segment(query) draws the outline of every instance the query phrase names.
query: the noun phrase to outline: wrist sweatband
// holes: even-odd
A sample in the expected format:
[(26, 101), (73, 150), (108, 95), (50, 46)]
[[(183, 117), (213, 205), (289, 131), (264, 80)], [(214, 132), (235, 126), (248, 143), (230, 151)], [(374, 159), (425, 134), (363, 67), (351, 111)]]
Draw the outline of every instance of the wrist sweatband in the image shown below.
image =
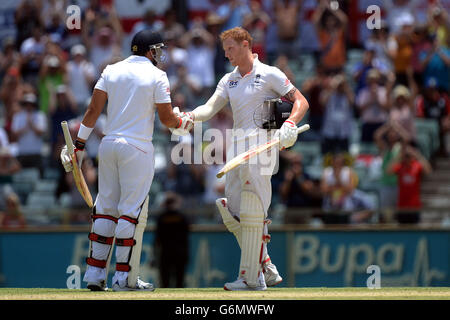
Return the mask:
[(84, 126), (81, 122), (77, 137), (83, 140), (87, 140), (89, 136), (93, 130), (93, 128), (91, 128)]
[(81, 151), (83, 151), (85, 147), (85, 143), (80, 141), (81, 140), (76, 139), (74, 144), (75, 148)]

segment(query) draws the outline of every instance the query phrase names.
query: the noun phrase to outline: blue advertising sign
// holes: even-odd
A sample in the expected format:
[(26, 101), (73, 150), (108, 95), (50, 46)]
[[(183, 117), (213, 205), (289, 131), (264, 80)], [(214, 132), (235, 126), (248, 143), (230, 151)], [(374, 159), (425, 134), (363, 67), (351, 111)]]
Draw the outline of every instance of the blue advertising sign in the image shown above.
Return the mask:
[[(369, 276), (368, 266), (373, 265), (378, 266), (381, 274), (381, 286), (450, 286), (450, 231), (425, 231), (421, 230), (399, 231), (349, 231), (344, 229), (335, 231), (317, 230), (292, 230), (271, 232), (272, 239), (269, 245), (269, 254), (284, 279), (280, 287), (365, 287)], [(73, 265), (79, 267), (82, 277), (86, 268), (85, 259), (88, 253), (89, 243), (86, 232), (10, 232), (0, 233), (0, 287), (26, 287), (67, 288)], [(240, 253), (238, 245), (232, 234), (225, 232), (211, 232), (197, 231), (190, 234), (190, 257), (186, 272), (186, 287), (222, 287), (225, 282), (235, 280), (238, 274)], [(158, 286), (159, 280), (158, 270), (153, 261), (153, 232), (146, 232), (144, 236), (141, 263), (141, 278)], [(109, 269), (110, 280), (115, 269), (114, 256)]]

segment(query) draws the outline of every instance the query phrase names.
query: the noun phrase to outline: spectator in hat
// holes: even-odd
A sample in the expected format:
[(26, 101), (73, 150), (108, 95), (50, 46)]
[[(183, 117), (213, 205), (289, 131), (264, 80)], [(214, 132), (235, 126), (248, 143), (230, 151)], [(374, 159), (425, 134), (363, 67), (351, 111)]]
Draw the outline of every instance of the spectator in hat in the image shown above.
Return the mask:
[(419, 4), (420, 0), (383, 0), (383, 7), (387, 13), (387, 21), (390, 31), (395, 34), (399, 32), (403, 25), (403, 22), (406, 20), (415, 21), (415, 16), (416, 10)]
[(86, 50), (85, 46), (81, 44), (77, 44), (72, 47), (70, 51), (72, 58), (67, 64), (67, 72), (68, 84), (74, 96), (76, 102), (80, 111), (85, 110), (85, 102), (91, 97), (92, 89), (95, 81), (96, 71), (94, 65), (86, 59)]
[(380, 75), (378, 69), (370, 69), (367, 73), (366, 79), (367, 86), (360, 91), (356, 98), (356, 104), (358, 108), (360, 119), (362, 124), (361, 133), (361, 142), (368, 143), (372, 143), (374, 140), (374, 132), (388, 120), (389, 114), (389, 106), (387, 98), (387, 92), (386, 87), (380, 84)]
[(408, 140), (412, 142), (412, 143), (416, 143), (416, 133), (415, 122), (414, 101), (412, 97), (411, 92), (406, 86), (401, 85), (397, 85), (394, 89), (392, 93), (392, 100), (391, 104), (389, 108), (389, 120), (398, 124), (402, 126), (409, 135)]
[(39, 97), (40, 110), (47, 114), (48, 114), (50, 96), (50, 92), (58, 86), (67, 82), (67, 77), (66, 70), (65, 66), (61, 60), (57, 55), (47, 55), (44, 60), (43, 66), (40, 71), (38, 87)]
[(44, 143), (44, 135), (47, 131), (48, 126), (46, 116), (38, 107), (38, 101), (36, 95), (32, 93), (26, 93), (21, 100), (21, 110), (14, 115), (12, 121), (12, 133), (18, 146), (18, 154), (17, 158), (23, 168), (39, 168), (42, 175), (42, 156), (41, 154)]

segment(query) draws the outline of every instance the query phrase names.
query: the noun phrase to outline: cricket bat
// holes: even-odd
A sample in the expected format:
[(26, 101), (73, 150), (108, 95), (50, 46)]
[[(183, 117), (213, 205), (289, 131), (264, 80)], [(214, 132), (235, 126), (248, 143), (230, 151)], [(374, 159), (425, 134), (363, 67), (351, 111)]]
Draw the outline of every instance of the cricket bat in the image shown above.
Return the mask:
[(76, 154), (74, 154), (74, 147), (73, 143), (68, 126), (67, 121), (61, 121), (61, 125), (64, 135), (65, 140), (68, 150), (69, 154), (71, 154), (72, 158), (73, 171), (72, 171), (76, 187), (87, 204), (91, 209), (93, 206), (93, 200), (85, 180), (82, 172), (78, 165), (77, 159), (76, 158)]
[[(219, 172), (215, 177), (220, 178), (228, 172), (234, 169), (240, 165), (246, 162), (251, 158), (279, 144), (279, 138), (276, 138), (266, 143), (258, 146), (257, 146), (235, 157), (226, 163), (225, 165)], [(307, 131), (310, 127), (307, 123), (297, 129), (297, 134)]]

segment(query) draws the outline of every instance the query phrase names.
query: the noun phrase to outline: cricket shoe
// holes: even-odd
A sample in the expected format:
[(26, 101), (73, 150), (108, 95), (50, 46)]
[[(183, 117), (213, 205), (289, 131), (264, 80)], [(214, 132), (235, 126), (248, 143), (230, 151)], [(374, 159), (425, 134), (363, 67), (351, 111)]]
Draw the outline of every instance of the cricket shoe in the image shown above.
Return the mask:
[(108, 289), (106, 285), (106, 281), (104, 280), (96, 282), (88, 282), (87, 287), (91, 291), (107, 291)]
[(137, 281), (135, 288), (127, 286), (121, 287), (118, 282), (115, 282), (112, 287), (113, 291), (154, 291), (155, 289), (153, 285), (154, 284), (144, 282), (138, 278)]
[(227, 283), (224, 285), (224, 290), (231, 291), (263, 291), (267, 289), (266, 283), (265, 283), (263, 275), (261, 273), (258, 279), (258, 283), (256, 287), (250, 287), (247, 283), (244, 278), (240, 277), (236, 281)]
[(273, 263), (270, 262), (265, 265), (264, 264), (263, 271), (264, 277), (267, 287), (272, 287), (277, 285), (282, 282), (283, 278), (280, 276), (276, 267)]

